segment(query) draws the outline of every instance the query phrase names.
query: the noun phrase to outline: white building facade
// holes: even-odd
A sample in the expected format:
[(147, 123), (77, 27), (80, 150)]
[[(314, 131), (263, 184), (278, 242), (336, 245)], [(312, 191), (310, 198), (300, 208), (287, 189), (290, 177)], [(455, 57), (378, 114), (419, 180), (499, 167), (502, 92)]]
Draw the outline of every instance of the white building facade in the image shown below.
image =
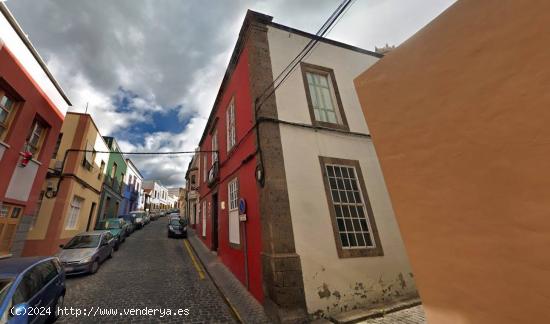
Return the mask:
[(168, 189), (164, 186), (163, 186), (161, 182), (157, 180), (147, 180), (143, 182), (143, 189), (149, 192), (150, 197), (149, 206), (149, 211), (162, 210), (167, 209), (168, 203)]
[[(414, 280), (370, 134), (355, 91), (353, 79), (378, 61), (380, 55), (344, 44), (323, 39), (275, 93), (276, 108), (284, 168), (295, 248), (300, 260), (307, 311), (312, 317), (324, 317), (350, 309), (417, 297)], [(274, 80), (300, 50), (311, 40), (311, 35), (272, 23), (267, 28), (272, 73)]]
[(128, 211), (144, 210), (143, 178), (143, 177), (136, 166), (130, 159), (126, 159), (127, 166), (127, 170), (124, 181), (128, 188), (129, 200)]

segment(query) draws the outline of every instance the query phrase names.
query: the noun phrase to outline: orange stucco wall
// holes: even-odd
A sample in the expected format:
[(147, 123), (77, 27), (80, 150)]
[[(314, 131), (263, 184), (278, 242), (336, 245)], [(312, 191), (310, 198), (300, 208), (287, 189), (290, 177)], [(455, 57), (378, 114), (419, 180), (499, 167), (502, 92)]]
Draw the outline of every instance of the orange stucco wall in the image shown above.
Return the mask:
[(356, 79), (356, 86), (381, 164), (423, 302), (430, 323), (548, 323), (550, 319), (550, 8), (550, 1), (484, 0), (461, 0), (427, 26)]

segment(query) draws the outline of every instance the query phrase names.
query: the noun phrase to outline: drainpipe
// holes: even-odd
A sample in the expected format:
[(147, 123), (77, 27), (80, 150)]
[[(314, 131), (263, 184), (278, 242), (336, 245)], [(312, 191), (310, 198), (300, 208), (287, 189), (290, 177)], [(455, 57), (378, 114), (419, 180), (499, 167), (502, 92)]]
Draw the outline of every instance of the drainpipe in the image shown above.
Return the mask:
[(248, 261), (248, 256), (247, 239), (246, 222), (240, 222), (243, 224), (244, 250), (244, 260), (245, 274), (246, 286), (248, 290), (249, 288), (249, 280)]

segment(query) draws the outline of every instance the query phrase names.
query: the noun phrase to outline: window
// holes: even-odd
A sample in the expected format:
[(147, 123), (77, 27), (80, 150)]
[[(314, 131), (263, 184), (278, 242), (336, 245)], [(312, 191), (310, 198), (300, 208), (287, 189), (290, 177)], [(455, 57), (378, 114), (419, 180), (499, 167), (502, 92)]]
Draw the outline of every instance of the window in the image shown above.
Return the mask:
[(85, 169), (92, 172), (95, 161), (96, 153), (96, 152), (93, 146), (89, 143), (87, 143), (86, 146), (86, 151), (84, 155), (83, 162), (82, 164)]
[(46, 191), (42, 190), (39, 195), (35, 208), (35, 210), (30, 227), (30, 231), (31, 230), (35, 227), (39, 214), (43, 200), (44, 200), (45, 192)]
[(329, 205), (338, 252), (340, 257), (378, 256), (383, 254), (374, 218), (358, 162), (349, 160), (320, 157), (327, 198)]
[(212, 134), (212, 146), (211, 151), (212, 149), (212, 162), (211, 160), (212, 165), (216, 162), (218, 161), (218, 145), (217, 134), (217, 130), (215, 130)]
[(1, 204), (0, 211), (0, 218), (8, 218), (16, 219), (20, 216), (22, 211), (22, 207), (12, 205), (8, 204)]
[(197, 176), (193, 175), (191, 177), (191, 186), (192, 188), (190, 189), (193, 189), (193, 187), (196, 183), (196, 177)]
[(111, 180), (111, 186), (114, 186), (115, 180), (116, 178), (115, 177), (117, 169), (117, 164), (115, 163), (114, 162), (111, 170), (111, 176), (110, 174)]
[(97, 179), (101, 179), (102, 175), (104, 174), (105, 168), (105, 162), (103, 161), (101, 161), (100, 169), (98, 175)]
[(52, 158), (53, 159), (57, 158), (57, 155), (59, 150), (63, 135), (63, 133), (60, 133), (58, 136), (54, 149), (54, 152)]
[(119, 191), (122, 192), (124, 184), (124, 178), (125, 174), (123, 173), (121, 173), (121, 177)]
[(235, 109), (234, 98), (232, 98), (226, 112), (227, 134), (227, 151), (230, 151), (236, 143), (236, 139), (235, 118)]
[(239, 197), (238, 178), (235, 178), (228, 183), (228, 194), (229, 216), (229, 242), (233, 244), (240, 245), (240, 231), (239, 220), (238, 201)]
[(205, 153), (203, 156), (203, 182), (206, 182), (207, 178), (207, 156)]
[(14, 100), (9, 96), (0, 88), (0, 140), (4, 140), (5, 138), (11, 122), (13, 119), (16, 104)]
[(28, 269), (22, 280), (17, 288), (13, 297), (13, 304), (15, 305), (28, 302), (33, 296), (39, 292), (43, 285), (43, 276), (41, 270), (40, 264), (30, 269)]
[(206, 201), (203, 201), (202, 206), (202, 236), (205, 237), (206, 235)]
[(29, 134), (26, 141), (25, 145), (25, 149), (33, 154), (33, 158), (37, 158), (46, 135), (47, 126), (42, 122), (37, 119), (35, 119), (32, 126)]
[(72, 201), (70, 205), (68, 218), (67, 219), (65, 229), (68, 230), (73, 230), (77, 228), (78, 221), (81, 208), (82, 207), (83, 199), (79, 197), (75, 196), (74, 196)]
[(347, 122), (344, 113), (333, 70), (305, 63), (302, 63), (302, 69), (303, 77), (310, 114), (313, 124), (319, 126), (344, 129), (348, 130)]

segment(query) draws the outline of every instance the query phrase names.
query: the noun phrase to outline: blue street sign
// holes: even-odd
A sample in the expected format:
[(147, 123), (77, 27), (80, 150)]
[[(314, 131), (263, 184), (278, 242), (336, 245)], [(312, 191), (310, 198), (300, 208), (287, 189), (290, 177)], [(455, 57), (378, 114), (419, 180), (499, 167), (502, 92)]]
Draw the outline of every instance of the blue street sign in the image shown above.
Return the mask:
[(239, 213), (241, 214), (245, 214), (246, 212), (246, 202), (244, 198), (240, 198), (239, 201)]

